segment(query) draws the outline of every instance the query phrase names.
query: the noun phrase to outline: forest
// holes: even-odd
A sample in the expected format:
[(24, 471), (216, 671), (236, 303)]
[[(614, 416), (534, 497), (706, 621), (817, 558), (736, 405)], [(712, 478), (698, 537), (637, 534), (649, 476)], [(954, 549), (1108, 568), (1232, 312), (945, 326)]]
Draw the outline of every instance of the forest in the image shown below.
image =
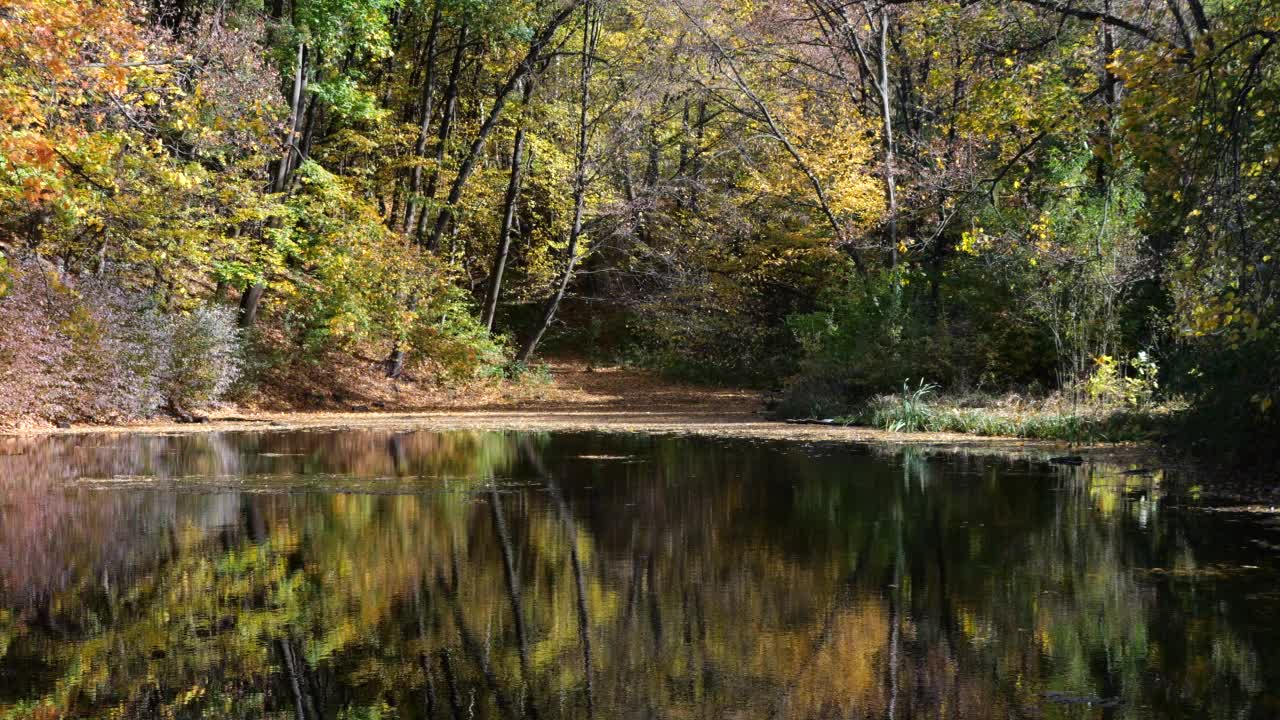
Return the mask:
[(760, 388), (780, 417), (843, 419), (887, 427), (1079, 439), (1163, 438), (1208, 457), (1273, 464), (1279, 460), (1280, 350), (1280, 6), (1269, 0), (3, 0), (0, 24), (0, 420), (57, 423), (188, 415), (215, 402), (271, 397), (285, 386), (357, 362), (386, 382), (444, 385), (536, 381), (544, 357), (568, 353), (709, 384)]

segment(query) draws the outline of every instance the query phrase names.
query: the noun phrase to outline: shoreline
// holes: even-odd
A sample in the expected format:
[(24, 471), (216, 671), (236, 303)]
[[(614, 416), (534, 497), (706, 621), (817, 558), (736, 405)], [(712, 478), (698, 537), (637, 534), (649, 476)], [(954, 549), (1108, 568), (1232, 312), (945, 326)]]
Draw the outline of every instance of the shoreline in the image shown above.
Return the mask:
[(148, 421), (120, 424), (88, 424), (62, 428), (43, 427), (0, 429), (0, 439), (117, 434), (193, 434), (227, 432), (270, 432), (344, 430), (572, 432), (632, 433), (810, 442), (830, 442), (879, 446), (914, 446), (954, 450), (981, 450), (1019, 455), (1078, 455), (1089, 461), (1124, 462), (1159, 456), (1159, 447), (1136, 443), (1104, 443), (1073, 446), (1067, 442), (951, 433), (896, 432), (866, 426), (793, 423), (764, 419), (757, 411), (720, 409), (616, 410), (504, 409), (488, 410), (452, 410), (345, 412), (234, 412), (210, 415), (204, 422)]
[(791, 423), (765, 419), (760, 396), (752, 391), (694, 386), (670, 381), (650, 372), (621, 367), (592, 368), (569, 360), (552, 364), (553, 385), (499, 398), (492, 395), (455, 396), (441, 405), (379, 409), (265, 409), (231, 406), (210, 412), (202, 423), (153, 418), (134, 422), (74, 425), (70, 427), (0, 427), (0, 457), (11, 446), (45, 438), (112, 435), (168, 435), (230, 432), (351, 431), (477, 431), (630, 433), (866, 446), (884, 451), (915, 447), (929, 452), (977, 454), (1044, 462), (1058, 456), (1080, 456), (1087, 465), (1123, 470), (1144, 468), (1174, 471), (1173, 486), (1201, 486), (1201, 495), (1238, 503), (1280, 505), (1280, 492), (1243, 481), (1192, 461), (1153, 443), (1085, 443), (952, 433), (898, 432), (864, 426)]
[(146, 421), (127, 424), (74, 426), (70, 428), (0, 429), (0, 458), (7, 454), (4, 446), (53, 438), (129, 435), (185, 435), (221, 433), (341, 431), (466, 432), (584, 432), (756, 440), (805, 444), (833, 444), (862, 446), (885, 452), (913, 448), (939, 454), (964, 453), (1044, 463), (1057, 456), (1079, 456), (1084, 466), (1122, 473), (1142, 469), (1142, 478), (1159, 472), (1162, 484), (1174, 492), (1195, 488), (1199, 500), (1213, 502), (1198, 509), (1217, 512), (1280, 514), (1280, 493), (1260, 486), (1243, 487), (1212, 471), (1150, 443), (1102, 443), (1072, 446), (1068, 442), (959, 434), (894, 432), (863, 426), (788, 423), (763, 419), (756, 410), (701, 408), (658, 410), (502, 410), (438, 410), (367, 412), (259, 412), (211, 415), (206, 422), (187, 423)]

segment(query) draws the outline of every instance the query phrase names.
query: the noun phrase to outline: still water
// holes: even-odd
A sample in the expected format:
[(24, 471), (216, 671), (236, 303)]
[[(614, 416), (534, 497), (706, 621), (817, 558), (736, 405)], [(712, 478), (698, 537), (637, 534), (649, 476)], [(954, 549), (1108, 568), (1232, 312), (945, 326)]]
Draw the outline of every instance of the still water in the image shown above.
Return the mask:
[(1209, 512), (1163, 494), (1161, 475), (1122, 474), (1123, 468), (1064, 468), (1025, 460), (757, 441), (570, 433), (327, 431), (168, 436), (92, 436), (0, 441), (0, 717), (469, 718), (1280, 718), (1280, 532), (1264, 518)]

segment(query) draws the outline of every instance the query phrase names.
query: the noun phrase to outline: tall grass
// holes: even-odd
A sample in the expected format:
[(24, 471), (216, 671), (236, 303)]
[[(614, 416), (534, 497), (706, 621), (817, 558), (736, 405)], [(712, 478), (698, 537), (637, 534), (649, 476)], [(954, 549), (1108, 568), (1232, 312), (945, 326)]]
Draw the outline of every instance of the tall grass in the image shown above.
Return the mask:
[(1079, 442), (1120, 442), (1150, 439), (1159, 427), (1160, 415), (1121, 409), (1099, 409), (1093, 412), (1064, 413), (1045, 406), (1019, 409), (1015, 412), (984, 407), (958, 407), (937, 398), (938, 386), (921, 381), (914, 387), (905, 382), (900, 393), (877, 397), (866, 404), (858, 413), (837, 419), (843, 423), (869, 426), (899, 432), (961, 433), (982, 436), (999, 436)]
[(901, 394), (882, 398), (871, 406), (871, 425), (898, 432), (927, 432), (935, 414), (929, 404), (929, 399), (938, 390), (937, 386), (921, 379), (916, 388), (912, 389), (908, 381), (904, 381)]

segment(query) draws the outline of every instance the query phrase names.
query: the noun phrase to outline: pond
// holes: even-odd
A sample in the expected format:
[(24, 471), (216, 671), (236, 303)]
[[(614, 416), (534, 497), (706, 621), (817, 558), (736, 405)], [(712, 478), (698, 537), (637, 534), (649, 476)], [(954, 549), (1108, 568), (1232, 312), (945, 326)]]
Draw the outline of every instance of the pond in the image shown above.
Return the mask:
[(0, 717), (511, 718), (1267, 718), (1280, 717), (1280, 533), (1267, 517), (1209, 511), (1165, 493), (1163, 475), (1096, 466), (1070, 467), (998, 456), (736, 439), (609, 434), (326, 430), (169, 436), (96, 435), (0, 440)]

